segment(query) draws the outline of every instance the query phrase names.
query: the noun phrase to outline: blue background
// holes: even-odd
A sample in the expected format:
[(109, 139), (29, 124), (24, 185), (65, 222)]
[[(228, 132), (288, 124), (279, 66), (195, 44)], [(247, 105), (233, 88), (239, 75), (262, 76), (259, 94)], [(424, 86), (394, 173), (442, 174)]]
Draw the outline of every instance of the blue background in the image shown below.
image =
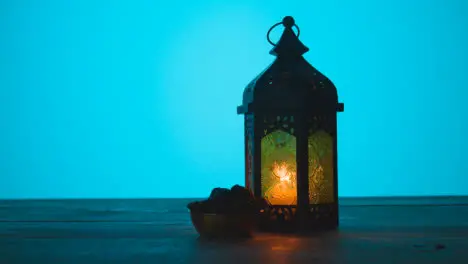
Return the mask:
[[(468, 128), (465, 108), (468, 89), (468, 0), (372, 1), (368, 0), (288, 1), (219, 0), (215, 1), (77, 1), (1, 0), (0, 5), (0, 198), (157, 197), (205, 197), (213, 187), (244, 183), (243, 118), (235, 114), (245, 85), (272, 61), (265, 35), (269, 27), (287, 15), (293, 15), (302, 30), (301, 39), (310, 49), (305, 58), (334, 81), (339, 90), (340, 100), (345, 103), (345, 112), (339, 115), (340, 196), (443, 195), (468, 195), (468, 161), (466, 154)], [(272, 35), (277, 40), (281, 29)]]

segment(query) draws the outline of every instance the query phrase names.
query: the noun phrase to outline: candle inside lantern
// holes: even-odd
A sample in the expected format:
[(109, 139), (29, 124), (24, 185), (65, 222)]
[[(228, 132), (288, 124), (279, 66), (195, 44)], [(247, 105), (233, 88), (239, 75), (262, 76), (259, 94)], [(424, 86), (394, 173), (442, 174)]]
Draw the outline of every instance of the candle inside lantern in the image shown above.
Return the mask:
[(273, 181), (272, 186), (267, 193), (268, 200), (273, 204), (282, 204), (291, 205), (296, 203), (297, 190), (296, 187), (296, 172), (288, 168), (288, 164), (285, 162), (274, 162), (272, 168), (272, 173), (276, 180), (277, 181)]
[(262, 195), (271, 205), (296, 205), (297, 201), (296, 167), (296, 140), (294, 136), (282, 131), (276, 131), (269, 134), (262, 139)]

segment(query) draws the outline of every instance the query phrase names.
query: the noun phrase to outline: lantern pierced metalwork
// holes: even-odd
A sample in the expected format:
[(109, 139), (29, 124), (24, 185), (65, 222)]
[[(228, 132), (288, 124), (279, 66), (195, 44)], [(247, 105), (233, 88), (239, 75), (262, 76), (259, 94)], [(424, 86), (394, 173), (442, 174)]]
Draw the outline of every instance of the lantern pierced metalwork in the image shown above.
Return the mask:
[[(344, 112), (344, 104), (339, 102), (336, 88), (330, 80), (305, 60), (303, 54), (310, 50), (299, 39), (299, 28), (292, 17), (288, 16), (281, 22), (274, 25), (267, 33), (267, 39), (274, 47), (269, 53), (276, 57), (275, 61), (248, 84), (243, 93), (243, 102), (237, 109), (238, 114), (244, 114), (245, 130), (245, 177), (246, 185), (256, 197), (264, 198), (270, 205), (261, 211), (260, 230), (279, 231), (312, 230), (334, 228), (338, 227), (338, 190), (337, 147), (337, 112)], [(271, 31), (278, 25), (284, 25), (284, 31), (278, 43), (273, 43), (269, 37)]]

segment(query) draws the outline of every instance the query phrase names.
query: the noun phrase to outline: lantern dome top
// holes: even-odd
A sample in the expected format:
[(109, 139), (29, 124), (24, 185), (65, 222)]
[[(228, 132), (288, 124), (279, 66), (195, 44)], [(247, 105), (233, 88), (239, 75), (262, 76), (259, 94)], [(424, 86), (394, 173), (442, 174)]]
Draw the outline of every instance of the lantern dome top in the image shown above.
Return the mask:
[[(270, 53), (271, 55), (278, 56), (300, 56), (309, 51), (309, 50), (299, 39), (300, 32), (299, 27), (295, 24), (295, 20), (290, 16), (285, 16), (282, 22), (277, 23), (271, 27), (267, 34), (267, 38), (268, 42), (274, 46)], [(271, 41), (269, 36), (272, 30), (277, 26), (282, 24), (285, 28), (282, 35), (280, 39), (276, 44)], [(295, 27), (297, 31), (297, 37), (293, 30), (293, 27)]]
[[(343, 104), (338, 103), (338, 98), (337, 91), (333, 83), (324, 75), (306, 61), (302, 55), (309, 50), (299, 39), (300, 31), (293, 18), (287, 15), (282, 22), (277, 23), (271, 27), (267, 34), (267, 39), (274, 47), (269, 53), (277, 57), (272, 64), (249, 83), (245, 89), (243, 95), (243, 104), (237, 108), (238, 114), (245, 114), (260, 111), (297, 111), (320, 112), (343, 111)], [(283, 24), (284, 30), (280, 39), (276, 44), (271, 41), (269, 36), (272, 30), (277, 26)], [(294, 33), (293, 28), (297, 29), (297, 35)]]

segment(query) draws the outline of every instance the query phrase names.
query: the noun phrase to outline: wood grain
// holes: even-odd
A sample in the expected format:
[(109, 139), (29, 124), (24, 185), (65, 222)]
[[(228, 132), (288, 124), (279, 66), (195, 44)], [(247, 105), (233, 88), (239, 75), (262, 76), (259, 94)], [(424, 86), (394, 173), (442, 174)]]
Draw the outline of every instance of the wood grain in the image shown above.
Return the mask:
[(76, 263), (153, 263), (237, 263), (380, 263), (468, 263), (468, 200), (465, 196), (444, 198), (344, 199), (340, 208), (340, 230), (304, 237), (292, 235), (257, 234), (251, 240), (235, 241), (207, 241), (199, 239), (192, 226), (185, 206), (191, 199), (93, 200), (34, 200), (0, 201), (0, 264), (29, 263), (71, 264)]

